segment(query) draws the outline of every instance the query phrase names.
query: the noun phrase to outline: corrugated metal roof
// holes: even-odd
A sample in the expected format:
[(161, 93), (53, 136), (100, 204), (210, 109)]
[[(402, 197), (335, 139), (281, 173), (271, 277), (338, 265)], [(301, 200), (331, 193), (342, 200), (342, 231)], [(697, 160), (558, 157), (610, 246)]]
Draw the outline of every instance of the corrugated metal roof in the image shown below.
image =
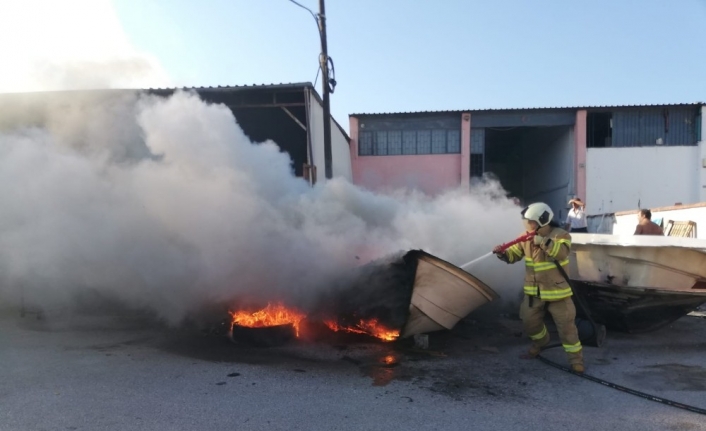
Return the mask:
[[(299, 89), (310, 88), (319, 103), (323, 103), (321, 98), (311, 82), (301, 82), (297, 83), (279, 83), (243, 85), (226, 86), (190, 87), (155, 88), (142, 89), (144, 90), (159, 91), (171, 91), (179, 89), (184, 90), (201, 90), (230, 91), (256, 90), (261, 89)], [(334, 123), (347, 140), (350, 141), (350, 138), (348, 134), (333, 116), (330, 116)]]
[(376, 113), (358, 113), (348, 114), (352, 117), (364, 116), (403, 115), (432, 114), (450, 114), (448, 113), (458, 114), (468, 112), (472, 113), (475, 112), (510, 111), (545, 110), (566, 110), (589, 109), (604, 109), (627, 108), (669, 107), (680, 106), (700, 106), (706, 104), (703, 102), (693, 102), (689, 103), (676, 103), (654, 104), (609, 105), (566, 106), (544, 107), (530, 107), (508, 108), (486, 108), (476, 109), (454, 110), (437, 110), (415, 111), (382, 112)]
[(301, 82), (297, 83), (280, 83), (241, 85), (225, 86), (217, 85), (219, 86), (180, 87), (148, 88), (144, 90), (175, 90), (179, 89), (184, 90), (208, 90), (231, 91), (259, 89), (266, 89), (270, 88), (275, 89), (300, 88), (305, 88), (309, 87), (313, 88), (313, 84), (310, 82)]
[(297, 83), (260, 84), (244, 85), (225, 86), (173, 87), (125, 88), (111, 88), (109, 89), (95, 88), (59, 90), (7, 92), (1, 94), (13, 94), (17, 95), (28, 94), (37, 94), (48, 93), (52, 94), (75, 93), (109, 92), (132, 91), (164, 91), (187, 90), (204, 90), (227, 91), (257, 90), (260, 89), (299, 89), (310, 88), (315, 90), (312, 83), (308, 82), (301, 82)]
[[(320, 96), (311, 82), (297, 82), (295, 83), (283, 83), (255, 84), (247, 85), (219, 86), (165, 87), (155, 87), (136, 89), (120, 88), (122, 89), (87, 89), (65, 90), (45, 91), (27, 92), (32, 94), (49, 93), (73, 93), (103, 91), (160, 91), (191, 90), (233, 91), (253, 90), (264, 89), (302, 89), (309, 88), (313, 90), (313, 94), (319, 103), (323, 103)], [(348, 134), (333, 116), (331, 116), (335, 124), (347, 139), (350, 140)], [(1, 96), (10, 95), (21, 95), (27, 93), (0, 93)]]

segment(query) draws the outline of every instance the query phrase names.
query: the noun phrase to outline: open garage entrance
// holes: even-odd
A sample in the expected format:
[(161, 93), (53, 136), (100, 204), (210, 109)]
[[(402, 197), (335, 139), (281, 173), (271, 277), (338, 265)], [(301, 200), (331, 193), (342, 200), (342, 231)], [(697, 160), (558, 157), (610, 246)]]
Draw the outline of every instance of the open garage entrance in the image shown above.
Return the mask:
[(567, 214), (567, 198), (574, 188), (573, 140), (573, 126), (545, 126), (493, 127), (484, 129), (484, 155), (483, 172), (488, 173), (497, 178), (510, 197), (517, 197), (523, 205), (539, 201), (549, 204), (554, 211), (556, 220), (562, 220)]

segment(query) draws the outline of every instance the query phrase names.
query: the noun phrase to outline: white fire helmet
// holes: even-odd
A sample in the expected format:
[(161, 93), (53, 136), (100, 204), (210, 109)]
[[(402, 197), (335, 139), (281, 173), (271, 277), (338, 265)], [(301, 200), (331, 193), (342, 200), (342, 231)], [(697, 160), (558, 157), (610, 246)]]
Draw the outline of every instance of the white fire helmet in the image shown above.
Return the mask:
[(523, 218), (529, 220), (534, 221), (538, 223), (540, 227), (543, 227), (550, 223), (553, 217), (553, 212), (547, 204), (540, 202), (534, 203), (523, 209), (521, 213)]

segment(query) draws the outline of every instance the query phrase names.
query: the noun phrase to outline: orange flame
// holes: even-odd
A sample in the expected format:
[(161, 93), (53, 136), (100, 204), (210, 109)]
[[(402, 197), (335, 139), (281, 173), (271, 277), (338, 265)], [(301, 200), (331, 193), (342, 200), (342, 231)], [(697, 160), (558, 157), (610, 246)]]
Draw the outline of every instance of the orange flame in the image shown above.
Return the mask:
[(342, 331), (370, 335), (378, 338), (384, 341), (393, 341), (397, 339), (400, 333), (399, 330), (395, 330), (387, 328), (379, 324), (377, 319), (364, 320), (362, 319), (354, 326), (343, 326), (339, 325), (334, 321), (325, 321), (324, 323), (332, 330), (337, 332)]
[(246, 327), (264, 327), (291, 324), (293, 325), (298, 338), (299, 334), (299, 323), (307, 316), (294, 309), (286, 308), (283, 304), (279, 303), (274, 305), (268, 303), (267, 307), (261, 310), (255, 312), (243, 311), (230, 311), (232, 318), (232, 325), (236, 325)]

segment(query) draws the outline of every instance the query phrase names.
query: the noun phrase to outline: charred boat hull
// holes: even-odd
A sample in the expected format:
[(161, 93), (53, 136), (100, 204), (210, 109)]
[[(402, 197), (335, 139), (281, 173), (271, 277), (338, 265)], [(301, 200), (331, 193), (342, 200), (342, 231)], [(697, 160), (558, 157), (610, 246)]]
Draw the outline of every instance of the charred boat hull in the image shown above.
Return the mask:
[(479, 307), (498, 298), (497, 294), (482, 281), (452, 264), (421, 250), (413, 250), (375, 261), (360, 267), (347, 276), (342, 277), (343, 281), (322, 298), (309, 317), (315, 320), (336, 320), (377, 319), (383, 326), (399, 330), (400, 338), (453, 328), (457, 322)]
[(585, 234), (572, 234), (572, 256), (569, 274), (574, 286), (588, 304), (593, 318), (611, 329), (632, 333), (647, 332), (659, 329), (687, 314), (706, 302), (706, 241), (687, 238), (624, 236)]
[(706, 296), (696, 296), (687, 294), (662, 292), (637, 289), (621, 288), (603, 284), (574, 281), (574, 287), (585, 300), (589, 307), (591, 315), (596, 322), (603, 324), (609, 329), (630, 333), (643, 333), (657, 330), (677, 320), (698, 308), (701, 304), (706, 303)]

